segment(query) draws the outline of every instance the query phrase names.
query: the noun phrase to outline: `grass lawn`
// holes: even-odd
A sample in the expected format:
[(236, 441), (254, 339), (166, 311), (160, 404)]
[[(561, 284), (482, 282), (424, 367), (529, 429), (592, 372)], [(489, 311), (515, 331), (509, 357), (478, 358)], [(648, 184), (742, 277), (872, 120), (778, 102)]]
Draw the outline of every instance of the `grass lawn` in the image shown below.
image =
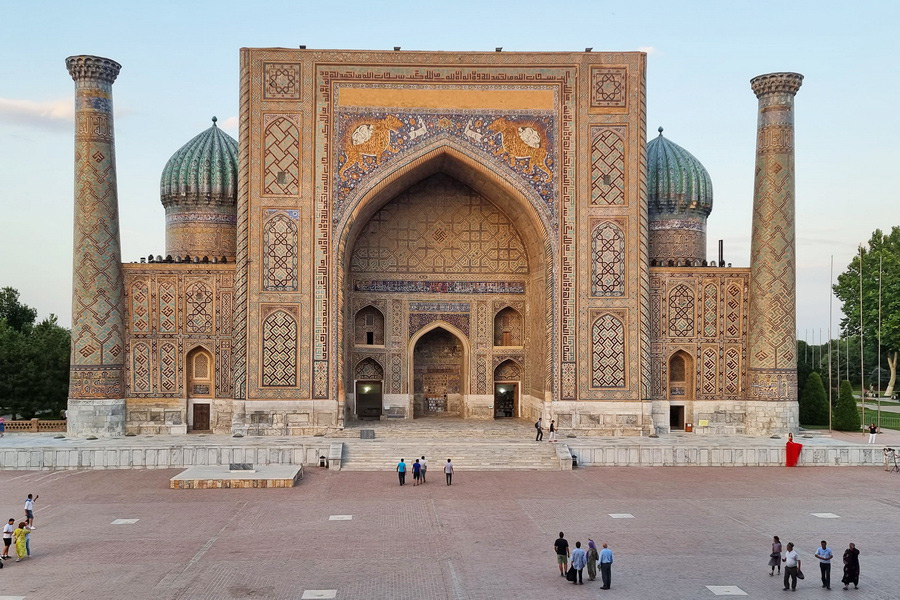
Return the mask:
[[(881, 427), (886, 428), (900, 430), (900, 413), (881, 411)], [(863, 424), (864, 427), (873, 422), (878, 423), (878, 414), (877, 410), (872, 410), (867, 408), (865, 411), (865, 420)]]

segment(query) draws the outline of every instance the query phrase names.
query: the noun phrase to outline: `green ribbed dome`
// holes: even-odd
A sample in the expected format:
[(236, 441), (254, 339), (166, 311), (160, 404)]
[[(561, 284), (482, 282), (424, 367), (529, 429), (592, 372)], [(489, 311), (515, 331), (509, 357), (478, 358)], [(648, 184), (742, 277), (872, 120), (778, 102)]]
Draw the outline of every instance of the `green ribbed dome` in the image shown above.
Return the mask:
[(192, 139), (174, 154), (167, 163), (162, 173), (160, 184), (161, 199), (164, 206), (195, 202), (231, 204), (235, 203), (237, 192), (237, 168), (238, 145), (236, 140), (218, 128), (216, 124), (217, 118), (212, 117), (213, 125)]
[(671, 217), (679, 215), (696, 215), (705, 218), (711, 213), (713, 198), (711, 179), (706, 169), (693, 155), (680, 146), (670, 141), (662, 135), (663, 128), (659, 127), (659, 136), (647, 143), (647, 169), (648, 203), (650, 217), (659, 216)]

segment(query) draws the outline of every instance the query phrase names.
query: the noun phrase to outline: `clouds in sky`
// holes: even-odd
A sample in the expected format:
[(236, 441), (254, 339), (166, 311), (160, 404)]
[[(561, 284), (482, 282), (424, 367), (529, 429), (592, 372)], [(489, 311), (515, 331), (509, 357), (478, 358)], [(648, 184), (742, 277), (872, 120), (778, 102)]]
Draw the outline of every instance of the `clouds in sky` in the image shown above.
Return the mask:
[(0, 97), (0, 122), (60, 131), (71, 131), (74, 116), (74, 105), (71, 98), (46, 101), (23, 100)]

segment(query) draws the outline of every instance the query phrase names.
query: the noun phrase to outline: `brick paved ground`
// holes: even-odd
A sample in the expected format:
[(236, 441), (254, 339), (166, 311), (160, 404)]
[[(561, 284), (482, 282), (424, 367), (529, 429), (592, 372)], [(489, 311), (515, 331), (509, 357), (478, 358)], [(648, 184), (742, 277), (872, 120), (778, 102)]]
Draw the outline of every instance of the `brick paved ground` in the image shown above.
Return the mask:
[[(716, 598), (706, 585), (737, 585), (752, 597), (900, 599), (900, 476), (872, 468), (813, 469), (755, 468), (596, 468), (564, 472), (457, 473), (454, 486), (447, 488), (436, 472), (426, 486), (400, 488), (393, 473), (330, 473), (311, 469), (297, 488), (265, 490), (168, 490), (166, 481), (178, 471), (106, 471), (0, 472), (0, 518), (20, 517), (25, 493), (39, 493), (33, 542), (34, 558), (18, 564), (8, 560), (0, 575), (0, 594), (35, 599), (301, 598), (305, 590), (337, 590), (337, 599), (479, 600), (484, 599), (612, 598), (640, 600)], [(599, 581), (573, 587), (557, 574), (551, 543), (561, 529), (571, 541), (608, 541), (616, 554), (612, 591), (601, 591)], [(823, 536), (839, 557), (851, 540), (861, 549), (861, 591), (821, 590), (812, 553)], [(794, 594), (782, 591), (779, 579), (768, 576), (768, 548), (772, 533), (799, 545), (808, 577)], [(812, 512), (833, 512), (842, 518), (819, 519)], [(632, 513), (635, 519), (611, 519), (608, 513)], [(111, 525), (113, 519), (139, 519), (135, 524)], [(353, 515), (350, 521), (329, 521), (329, 515)]]

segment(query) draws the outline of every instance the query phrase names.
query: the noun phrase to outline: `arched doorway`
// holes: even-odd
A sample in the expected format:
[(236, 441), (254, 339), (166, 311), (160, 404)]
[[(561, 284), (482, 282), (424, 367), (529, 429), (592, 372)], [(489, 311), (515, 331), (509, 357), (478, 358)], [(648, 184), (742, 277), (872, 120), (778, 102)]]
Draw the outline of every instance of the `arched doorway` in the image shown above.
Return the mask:
[(382, 399), (384, 372), (382, 366), (372, 358), (366, 358), (357, 364), (355, 370), (355, 385), (356, 413), (358, 418), (365, 420), (375, 420), (380, 419), (382, 412)]
[(461, 339), (442, 326), (437, 326), (423, 333), (414, 342), (412, 350), (412, 362), (413, 414), (416, 417), (437, 416), (463, 416), (463, 395), (465, 391), (465, 348)]
[(670, 430), (684, 430), (685, 424), (687, 407), (694, 398), (694, 359), (686, 352), (680, 349), (670, 357), (668, 365), (668, 392), (670, 415)]
[(215, 368), (212, 354), (203, 347), (197, 347), (190, 351), (186, 357), (187, 395), (191, 419), (191, 430), (196, 431), (206, 431), (210, 430), (211, 415), (210, 414), (211, 402), (214, 395)]
[(494, 371), (494, 418), (506, 418), (519, 416), (519, 391), (521, 383), (521, 368), (513, 359), (507, 359), (498, 365)]

